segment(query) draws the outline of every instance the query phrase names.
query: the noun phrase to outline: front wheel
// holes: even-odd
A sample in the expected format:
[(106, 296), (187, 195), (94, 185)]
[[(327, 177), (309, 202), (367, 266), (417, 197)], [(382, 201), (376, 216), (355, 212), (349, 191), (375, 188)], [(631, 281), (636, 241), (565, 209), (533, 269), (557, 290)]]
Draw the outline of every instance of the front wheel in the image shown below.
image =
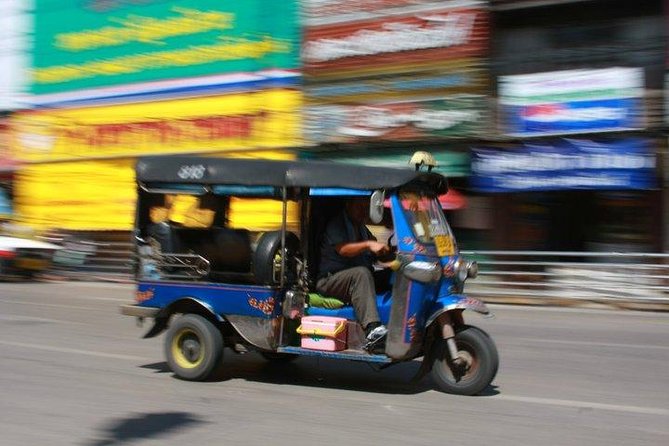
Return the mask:
[(465, 395), (474, 395), (480, 393), (491, 383), (495, 376), (499, 365), (499, 360), (496, 346), (488, 334), (476, 327), (469, 326), (456, 333), (455, 340), (458, 352), (458, 361), (453, 361), (450, 357), (446, 341), (442, 340), (438, 341), (437, 352), (432, 369), (432, 376), (439, 388), (446, 393)]
[(222, 360), (223, 354), (223, 339), (220, 330), (206, 318), (196, 314), (186, 314), (176, 319), (171, 325), (166, 335), (165, 342), (165, 355), (170, 368), (178, 377), (188, 380), (199, 381), (207, 379), (215, 371)]

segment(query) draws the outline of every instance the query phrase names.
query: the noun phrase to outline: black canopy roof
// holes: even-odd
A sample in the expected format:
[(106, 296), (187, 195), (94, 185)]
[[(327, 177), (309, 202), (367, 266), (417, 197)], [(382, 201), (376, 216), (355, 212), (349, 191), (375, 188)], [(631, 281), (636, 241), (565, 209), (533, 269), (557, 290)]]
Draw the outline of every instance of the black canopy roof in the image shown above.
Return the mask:
[(358, 189), (367, 189), (394, 188), (410, 183), (423, 183), (441, 194), (447, 191), (447, 179), (438, 173), (418, 172), (411, 167), (403, 168), (375, 167), (319, 161), (286, 161), (251, 159), (217, 158), (198, 156), (180, 156), (153, 156), (139, 158), (136, 167), (137, 181), (143, 183), (182, 183), (212, 185), (216, 184), (225, 185), (292, 187), (336, 187)]

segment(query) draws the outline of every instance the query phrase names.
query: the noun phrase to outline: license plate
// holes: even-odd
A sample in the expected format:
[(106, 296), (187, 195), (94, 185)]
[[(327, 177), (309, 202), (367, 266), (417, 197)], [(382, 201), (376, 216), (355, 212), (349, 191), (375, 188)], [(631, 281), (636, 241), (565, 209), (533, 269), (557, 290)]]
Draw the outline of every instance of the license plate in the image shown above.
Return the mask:
[(453, 238), (448, 235), (438, 235), (434, 237), (437, 253), (440, 257), (443, 256), (449, 256), (455, 254)]
[(46, 260), (40, 259), (22, 258), (24, 259), (17, 259), (15, 262), (16, 267), (25, 269), (34, 270), (39, 270), (44, 269), (48, 266), (48, 262)]

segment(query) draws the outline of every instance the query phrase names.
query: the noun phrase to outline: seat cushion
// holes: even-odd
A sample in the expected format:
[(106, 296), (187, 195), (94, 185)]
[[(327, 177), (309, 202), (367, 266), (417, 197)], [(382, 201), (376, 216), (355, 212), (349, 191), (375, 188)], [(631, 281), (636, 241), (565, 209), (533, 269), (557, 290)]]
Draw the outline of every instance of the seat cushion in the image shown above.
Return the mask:
[(336, 309), (341, 308), (346, 304), (339, 299), (332, 297), (324, 296), (320, 294), (316, 293), (309, 293), (309, 306), (330, 309)]
[[(338, 308), (329, 308), (317, 307), (310, 304), (305, 313), (312, 316), (325, 316), (345, 318), (349, 320), (356, 320), (354, 309), (351, 305), (344, 305)], [(377, 295), (377, 306), (380, 318), (382, 323), (387, 324), (389, 320), (392, 299), (391, 298), (392, 294), (390, 290)]]

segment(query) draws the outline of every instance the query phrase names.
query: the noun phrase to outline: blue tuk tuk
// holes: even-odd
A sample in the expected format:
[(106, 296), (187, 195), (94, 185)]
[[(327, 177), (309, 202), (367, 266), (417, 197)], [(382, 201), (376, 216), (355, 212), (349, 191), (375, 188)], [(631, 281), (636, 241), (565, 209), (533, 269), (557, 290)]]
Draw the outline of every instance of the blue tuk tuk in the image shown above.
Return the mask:
[[(371, 167), (312, 161), (281, 161), (182, 156), (140, 158), (135, 166), (138, 194), (135, 231), (137, 302), (120, 307), (122, 314), (154, 321), (145, 337), (152, 337), (166, 331), (164, 352), (171, 371), (185, 380), (205, 380), (225, 366), (224, 347), (238, 353), (256, 351), (270, 361), (287, 361), (303, 355), (368, 362), (382, 367), (423, 357), (420, 375), (431, 373), (439, 389), (448, 393), (471, 395), (482, 392), (494, 379), (498, 366), (498, 353), (492, 338), (481, 329), (464, 323), (463, 310), (471, 310), (486, 315), (490, 313), (484, 302), (462, 294), (466, 279), (477, 276), (477, 265), (462, 258), (437, 198), (447, 192), (447, 179), (429, 169)], [(382, 351), (369, 349), (351, 306), (314, 292), (320, 244), (325, 221), (340, 210), (345, 197), (369, 196), (371, 222), (392, 222), (394, 256), (389, 286), (377, 294), (378, 313), (389, 330)], [(232, 200), (274, 200), (279, 203), (276, 230), (256, 231), (229, 225)], [(301, 321), (315, 317), (345, 319), (343, 348), (332, 350), (305, 348), (303, 341), (306, 335), (318, 339), (333, 333), (304, 332)], [(180, 218), (169, 217), (179, 198), (189, 202)], [(291, 228), (287, 220), (289, 206), (299, 212), (299, 225)]]

